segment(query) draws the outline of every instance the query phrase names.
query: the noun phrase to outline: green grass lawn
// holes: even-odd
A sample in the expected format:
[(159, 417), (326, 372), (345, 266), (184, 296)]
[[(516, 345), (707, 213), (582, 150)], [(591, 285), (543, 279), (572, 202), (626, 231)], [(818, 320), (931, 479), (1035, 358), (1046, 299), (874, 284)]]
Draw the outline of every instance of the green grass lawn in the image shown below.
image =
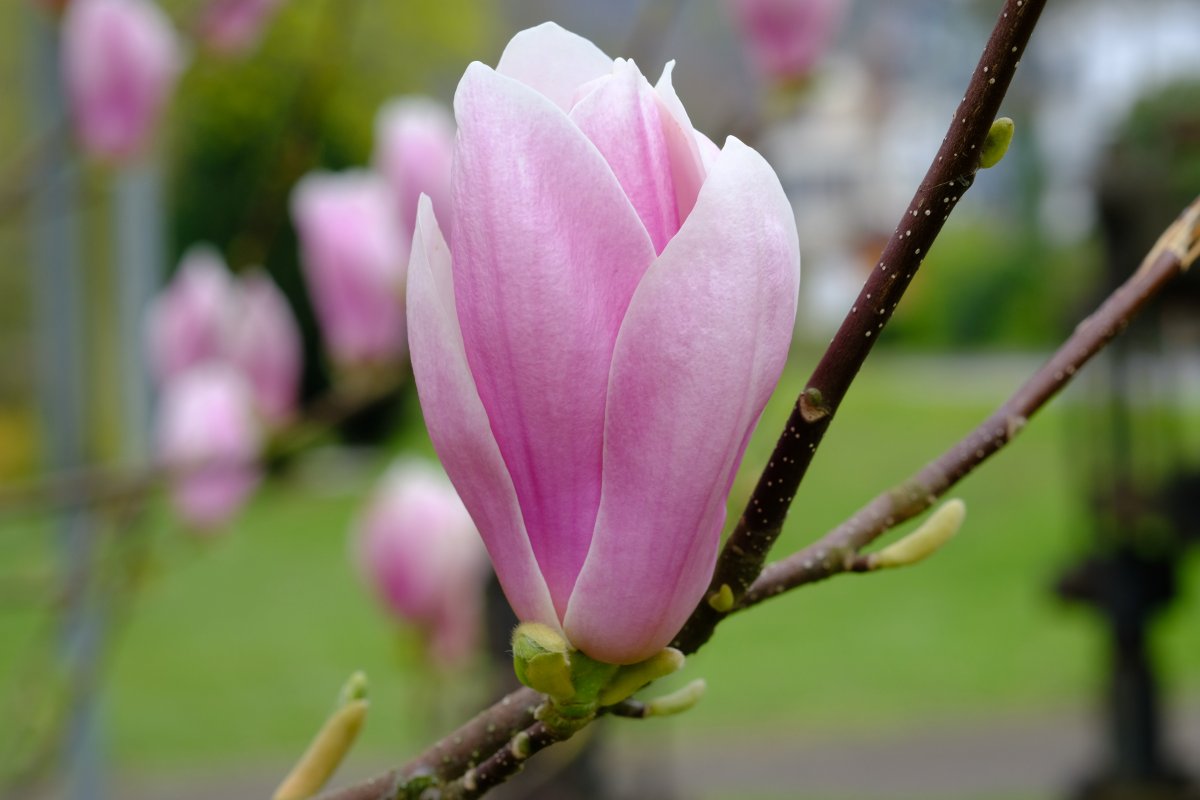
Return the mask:
[[(1061, 404), (1033, 423), (1014, 445), (960, 485), (969, 510), (966, 528), (943, 552), (919, 567), (879, 574), (841, 576), (773, 601), (725, 623), (709, 646), (691, 660), (684, 677), (707, 677), (710, 693), (687, 720), (689, 734), (761, 725), (813, 729), (909, 726), (957, 717), (1019, 712), (1087, 701), (1098, 689), (1104, 649), (1090, 616), (1057, 603), (1049, 589), (1056, 572), (1086, 540), (1085, 516), (1076, 492), (1063, 425), (1071, 406)], [(397, 758), (428, 737), (430, 683), (359, 585), (348, 557), (347, 528), (383, 459), (363, 470), (334, 461), (263, 490), (229, 534), (209, 542), (185, 538), (169, 522), (159, 525), (131, 607), (113, 620), (112, 651), (105, 669), (104, 713), (110, 750), (124, 769), (141, 770), (251, 762), (297, 754), (329, 707), (341, 681), (355, 668), (369, 671), (374, 701), (361, 752), (376, 758)], [(783, 554), (818, 536), (879, 491), (904, 478), (976, 424), (1000, 398), (986, 386), (965, 389), (943, 371), (911, 373), (905, 362), (885, 358), (865, 371), (837, 418), (793, 509), (779, 552)], [(1159, 632), (1157, 646), (1172, 689), (1200, 689), (1200, 570), (1192, 559), (1182, 598)], [(25, 680), (26, 653), (46, 629), (45, 613), (29, 602), (0, 605), (0, 677)], [(26, 521), (0, 523), (2, 574), (39, 575), (47, 557), (43, 526)], [(734, 493), (744, 498), (809, 364), (801, 356), (766, 414)]]

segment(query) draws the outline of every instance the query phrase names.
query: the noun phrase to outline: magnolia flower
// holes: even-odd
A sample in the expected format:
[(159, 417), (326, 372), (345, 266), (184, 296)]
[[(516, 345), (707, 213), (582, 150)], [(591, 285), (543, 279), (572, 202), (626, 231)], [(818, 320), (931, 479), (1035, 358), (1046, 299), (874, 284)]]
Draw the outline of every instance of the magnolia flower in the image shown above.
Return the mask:
[(403, 294), (407, 258), (388, 187), (380, 177), (364, 170), (338, 174), (312, 173), (301, 179), (292, 193), (292, 216), (298, 233), (307, 284), (328, 349), (336, 362), (346, 365), (381, 362), (403, 356), (406, 346)]
[(286, 298), (278, 287), (263, 270), (254, 270), (240, 277), (235, 313), (229, 321), (226, 342), (227, 357), (249, 381), (258, 411), (271, 423), (279, 424), (290, 418), (295, 409), (303, 363), (301, 336), (297, 322)]
[(146, 333), (151, 371), (161, 385), (204, 361), (222, 359), (226, 348), (225, 337), (236, 292), (234, 280), (219, 253), (208, 246), (195, 246), (186, 252), (171, 282), (151, 304), (146, 314)]
[(407, 252), (416, 218), (418, 199), (422, 193), (431, 196), (436, 214), (449, 216), (450, 174), (455, 132), (453, 118), (443, 105), (429, 98), (405, 97), (392, 100), (383, 106), (376, 118), (374, 166), (386, 180), (391, 190)]
[(284, 0), (209, 0), (201, 15), (198, 28), (199, 35), (206, 45), (219, 52), (228, 53), (244, 52), (254, 46), (260, 38), (263, 30)]
[(752, 61), (763, 74), (773, 78), (785, 80), (803, 76), (812, 69), (831, 44), (848, 4), (847, 0), (731, 0), (732, 10), (741, 28), (745, 46)]
[(383, 605), (401, 619), (418, 627), (429, 641), (431, 657), (442, 665), (460, 664), (474, 652), (481, 633), (482, 603), (487, 560), (470, 516), (445, 476), (430, 466), (414, 461), (395, 465), (383, 479), (362, 519), (356, 525), (357, 560), (361, 572)]
[(793, 214), (775, 174), (759, 154), (731, 136), (720, 150), (693, 127), (671, 84), (671, 64), (653, 88), (630, 61), (610, 59), (588, 41), (549, 23), (516, 35), (493, 70), (477, 62), (468, 68), (454, 97), (458, 127), (450, 215), (455, 237), (448, 247), (428, 200), (419, 209), (408, 287), (409, 333), (417, 388), (434, 445), (482, 535), (507, 597), (520, 620), (553, 626), (590, 657), (613, 664), (643, 660), (667, 645), (703, 595), (715, 561), (729, 488), (752, 429), (783, 368), (794, 322), (799, 274), (798, 244)]
[(172, 501), (178, 513), (194, 527), (209, 530), (230, 518), (246, 500), (261, 479), (257, 461), (261, 445), (261, 433), (254, 415), (250, 387), (235, 369), (219, 362), (209, 362), (188, 371), (168, 383), (160, 400), (157, 440), (159, 460), (170, 473)]
[(303, 362), (299, 327), (285, 297), (266, 273), (256, 269), (237, 279), (230, 273), (218, 252), (206, 246), (195, 246), (185, 254), (173, 280), (151, 304), (145, 321), (151, 371), (161, 387), (203, 363), (218, 361), (232, 364), (249, 383), (256, 411), (272, 425), (286, 421), (295, 409)]
[(146, 148), (180, 71), (182, 60), (176, 35), (163, 11), (151, 0), (75, 0), (68, 7), (62, 23), (63, 69), (72, 118), (80, 141), (85, 150), (98, 158), (121, 159), (136, 155)]

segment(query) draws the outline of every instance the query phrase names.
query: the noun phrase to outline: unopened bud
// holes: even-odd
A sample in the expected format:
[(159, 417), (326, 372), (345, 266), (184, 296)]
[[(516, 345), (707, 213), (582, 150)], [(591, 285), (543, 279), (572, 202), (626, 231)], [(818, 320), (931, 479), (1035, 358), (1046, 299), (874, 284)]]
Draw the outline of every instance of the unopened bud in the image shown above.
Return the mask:
[(916, 530), (895, 543), (868, 557), (869, 566), (873, 569), (896, 567), (914, 564), (933, 554), (957, 533), (965, 518), (965, 504), (960, 499), (953, 499), (940, 507)]
[(1015, 129), (1014, 121), (1008, 117), (1000, 117), (993, 122), (985, 138), (980, 157), (980, 167), (986, 169), (994, 166), (1000, 162), (1006, 153), (1013, 138)]
[(682, 652), (673, 648), (666, 648), (642, 662), (621, 667), (606, 686), (600, 693), (599, 700), (601, 706), (611, 705), (620, 702), (651, 682), (679, 670), (684, 666), (685, 658)]

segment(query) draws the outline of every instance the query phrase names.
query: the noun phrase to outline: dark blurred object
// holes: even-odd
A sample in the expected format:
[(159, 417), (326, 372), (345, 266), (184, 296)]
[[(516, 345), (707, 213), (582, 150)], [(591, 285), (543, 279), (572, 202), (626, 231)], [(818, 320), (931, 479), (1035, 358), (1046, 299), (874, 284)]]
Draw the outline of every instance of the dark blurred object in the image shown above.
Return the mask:
[[(1200, 275), (1188, 272), (1154, 302), (1105, 353), (1106, 369), (1097, 376), (1071, 462), (1087, 470), (1094, 534), (1091, 552), (1061, 578), (1057, 588), (1062, 597), (1088, 604), (1100, 614), (1109, 632), (1111, 662), (1106, 709), (1109, 740), (1108, 761), (1082, 783), (1074, 796), (1080, 800), (1198, 800), (1200, 789), (1165, 753), (1160, 683), (1148, 642), (1154, 620), (1176, 599), (1180, 563), (1200, 538), (1200, 454), (1183, 433), (1185, 394), (1180, 367), (1200, 351)], [(1098, 200), (1106, 255), (1105, 294), (1117, 287), (1150, 249), (1160, 231), (1200, 190), (1200, 82), (1170, 86), (1141, 101), (1118, 132), (1098, 179)]]

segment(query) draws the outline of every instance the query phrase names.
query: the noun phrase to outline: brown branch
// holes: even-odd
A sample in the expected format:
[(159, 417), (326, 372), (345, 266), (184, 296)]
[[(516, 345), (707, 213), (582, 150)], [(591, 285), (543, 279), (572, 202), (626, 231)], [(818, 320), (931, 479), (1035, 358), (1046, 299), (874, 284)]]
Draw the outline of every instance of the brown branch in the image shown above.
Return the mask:
[(540, 722), (535, 723), (515, 736), (506, 745), (476, 767), (469, 769), (457, 780), (445, 787), (438, 800), (474, 800), (507, 780), (522, 770), (528, 758), (549, 746), (571, 736), (553, 730)]
[(839, 405), (950, 214), (974, 179), (982, 147), (1046, 0), (1007, 0), (938, 152), (860, 294), (803, 390), (747, 505), (719, 557), (709, 591), (672, 644), (689, 654), (709, 639), (715, 626), (728, 611), (716, 610), (707, 600), (728, 585), (735, 605), (759, 575), (770, 550), (780, 534), (793, 497)]
[(1162, 236), (1134, 274), (1081, 323), (1053, 356), (986, 420), (962, 440), (905, 482), (877, 497), (814, 544), (765, 568), (735, 610), (744, 609), (793, 588), (858, 568), (858, 551), (887, 531), (927, 509), (950, 488), (1010, 442), (1032, 416), (1069, 383), (1078, 370), (1116, 336), (1155, 294), (1200, 257), (1200, 196), (1190, 204)]
[(536, 722), (534, 713), (543, 700), (541, 695), (529, 688), (521, 688), (506, 696), (403, 766), (352, 786), (322, 794), (318, 800), (392, 800), (398, 796), (397, 792), (416, 779), (428, 777), (440, 782), (452, 782), (460, 778), (469, 770), (483, 764), (504, 750), (522, 731), (527, 732)]

